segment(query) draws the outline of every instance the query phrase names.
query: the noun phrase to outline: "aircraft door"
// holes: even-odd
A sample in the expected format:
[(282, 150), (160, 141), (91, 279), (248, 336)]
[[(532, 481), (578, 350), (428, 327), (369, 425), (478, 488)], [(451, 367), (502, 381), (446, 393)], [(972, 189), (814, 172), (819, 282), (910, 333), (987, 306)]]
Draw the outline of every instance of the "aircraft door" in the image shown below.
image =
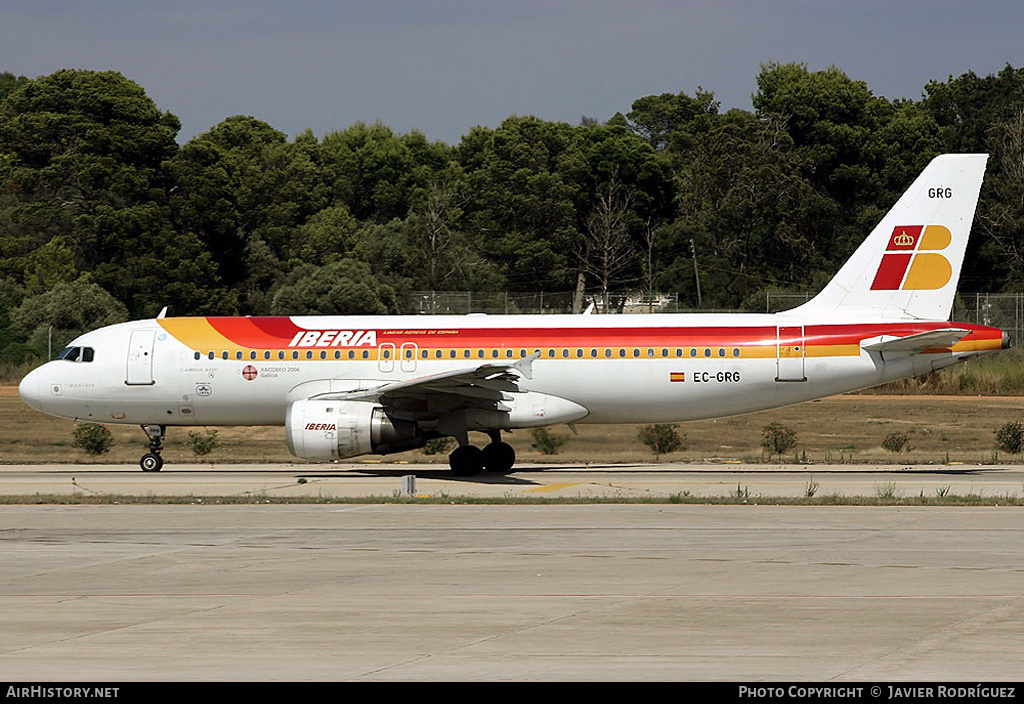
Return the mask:
[(779, 326), (777, 330), (777, 374), (776, 381), (792, 381), (799, 382), (806, 381), (805, 370), (805, 361), (806, 357), (804, 331), (804, 326), (791, 326), (787, 327)]
[(403, 343), (401, 346), (401, 360), (400, 364), (402, 372), (415, 372), (417, 365), (418, 344), (414, 343)]
[(155, 335), (155, 330), (141, 330), (131, 332), (127, 361), (126, 380), (126, 385), (154, 385), (153, 370), (153, 351)]
[(396, 346), (392, 343), (381, 343), (378, 348), (378, 367), (381, 372), (389, 373), (394, 371), (395, 366)]

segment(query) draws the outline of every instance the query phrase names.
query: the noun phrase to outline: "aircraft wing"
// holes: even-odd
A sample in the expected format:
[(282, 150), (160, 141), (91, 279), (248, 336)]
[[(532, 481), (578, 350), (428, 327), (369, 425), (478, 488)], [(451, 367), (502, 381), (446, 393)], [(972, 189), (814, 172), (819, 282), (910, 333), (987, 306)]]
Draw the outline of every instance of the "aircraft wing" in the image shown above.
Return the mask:
[(539, 357), (539, 352), (514, 362), (506, 363), (494, 362), (416, 378), (348, 391), (332, 391), (316, 394), (310, 397), (319, 400), (369, 401), (381, 403), (398, 417), (416, 420), (438, 416), (458, 408), (478, 408), (488, 410), (509, 411), (501, 402), (509, 399), (506, 394), (522, 391), (519, 384), (522, 378), (532, 378), (532, 362)]
[(969, 334), (970, 330), (955, 328), (948, 328), (920, 333), (903, 337), (892, 337), (872, 338), (862, 342), (862, 348), (869, 352), (900, 354), (917, 354), (932, 349), (940, 349), (952, 347)]

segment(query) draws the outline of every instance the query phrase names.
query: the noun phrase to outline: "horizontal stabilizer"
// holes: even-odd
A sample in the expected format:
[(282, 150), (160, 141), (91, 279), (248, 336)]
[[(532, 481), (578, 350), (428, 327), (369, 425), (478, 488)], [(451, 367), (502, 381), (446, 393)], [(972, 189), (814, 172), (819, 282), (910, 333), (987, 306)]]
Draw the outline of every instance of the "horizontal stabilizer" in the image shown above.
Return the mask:
[(952, 347), (969, 334), (969, 330), (954, 328), (947, 328), (901, 337), (884, 336), (880, 339), (876, 338), (862, 342), (862, 348), (869, 352), (914, 354), (919, 353), (932, 349), (939, 349)]

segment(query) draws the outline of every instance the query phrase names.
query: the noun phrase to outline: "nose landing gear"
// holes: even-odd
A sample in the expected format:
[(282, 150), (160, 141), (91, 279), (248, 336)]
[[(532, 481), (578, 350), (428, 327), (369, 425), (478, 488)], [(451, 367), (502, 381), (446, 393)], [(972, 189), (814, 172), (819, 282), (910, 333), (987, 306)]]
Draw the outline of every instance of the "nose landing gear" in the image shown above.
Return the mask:
[(141, 426), (149, 439), (148, 447), (150, 451), (141, 458), (139, 462), (140, 468), (145, 472), (155, 472), (160, 471), (164, 463), (160, 453), (162, 449), (162, 441), (165, 434), (166, 426), (160, 425), (144, 425)]

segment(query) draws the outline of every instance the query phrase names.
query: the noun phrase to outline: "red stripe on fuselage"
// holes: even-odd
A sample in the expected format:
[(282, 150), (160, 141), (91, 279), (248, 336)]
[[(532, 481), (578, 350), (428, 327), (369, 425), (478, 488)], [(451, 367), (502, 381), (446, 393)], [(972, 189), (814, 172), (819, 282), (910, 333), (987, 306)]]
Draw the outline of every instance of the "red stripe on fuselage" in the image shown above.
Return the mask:
[(271, 349), (287, 347), (289, 342), (301, 329), (292, 322), (290, 318), (284, 317), (251, 318), (247, 317), (208, 317), (207, 320), (214, 329), (237, 346), (254, 349)]
[[(514, 348), (529, 349), (551, 347), (734, 347), (775, 345), (777, 340), (776, 325), (744, 327), (660, 327), (516, 328), (512, 327), (443, 329), (378, 329), (377, 342), (412, 343), (421, 348)], [(941, 322), (937, 323), (891, 323), (805, 326), (804, 339), (806, 345), (841, 345), (858, 344), (864, 339), (882, 335), (903, 336), (952, 327), (972, 330), (965, 340), (1001, 339), (1002, 331), (995, 328), (966, 324)], [(211, 317), (206, 319), (214, 329), (237, 346), (250, 349), (285, 349), (299, 332), (319, 328), (301, 328), (286, 317)], [(788, 339), (800, 327), (799, 323), (785, 327)], [(324, 327), (324, 331), (337, 329)]]

